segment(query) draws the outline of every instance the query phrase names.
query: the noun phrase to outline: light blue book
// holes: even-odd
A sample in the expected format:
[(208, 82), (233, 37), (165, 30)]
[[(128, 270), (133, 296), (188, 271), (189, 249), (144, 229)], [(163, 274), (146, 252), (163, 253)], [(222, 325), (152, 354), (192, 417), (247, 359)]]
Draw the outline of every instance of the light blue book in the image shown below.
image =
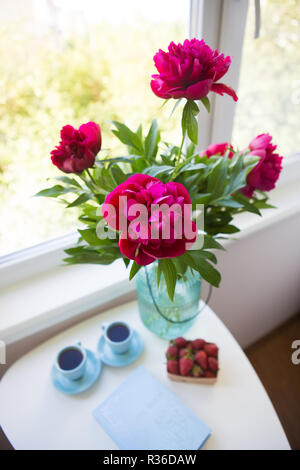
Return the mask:
[(203, 445), (211, 433), (210, 429), (178, 398), (165, 386), (144, 368), (140, 366), (129, 375), (116, 390), (97, 407), (93, 413), (98, 422), (122, 450), (197, 450)]

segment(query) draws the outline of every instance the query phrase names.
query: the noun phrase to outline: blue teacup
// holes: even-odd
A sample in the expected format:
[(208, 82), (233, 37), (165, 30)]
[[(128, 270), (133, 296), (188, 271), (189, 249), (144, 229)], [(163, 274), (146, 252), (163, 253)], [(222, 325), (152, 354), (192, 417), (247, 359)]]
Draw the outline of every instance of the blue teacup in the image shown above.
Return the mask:
[(77, 380), (82, 377), (85, 371), (87, 358), (86, 351), (82, 346), (79, 341), (76, 345), (72, 345), (64, 348), (58, 352), (56, 359), (55, 365), (58, 371), (65, 377), (71, 380)]
[(129, 349), (132, 340), (133, 332), (131, 328), (127, 323), (120, 321), (114, 321), (114, 322), (102, 324), (102, 328), (106, 344), (108, 344), (114, 354), (121, 354), (126, 353)]

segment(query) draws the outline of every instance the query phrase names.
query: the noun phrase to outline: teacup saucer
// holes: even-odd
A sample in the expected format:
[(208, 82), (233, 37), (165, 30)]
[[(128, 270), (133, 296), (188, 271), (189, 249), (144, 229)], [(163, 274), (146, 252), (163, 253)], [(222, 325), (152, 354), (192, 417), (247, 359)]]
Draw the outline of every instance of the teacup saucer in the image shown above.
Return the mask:
[(71, 380), (67, 378), (57, 370), (55, 366), (52, 367), (51, 374), (52, 381), (56, 389), (63, 393), (68, 394), (77, 394), (81, 393), (91, 387), (99, 377), (102, 368), (102, 364), (100, 359), (90, 350), (86, 349), (87, 357), (86, 367), (85, 371), (83, 375), (80, 379), (76, 380)]
[(117, 354), (113, 353), (109, 345), (105, 341), (105, 339), (103, 335), (100, 337), (97, 348), (101, 361), (106, 364), (113, 367), (123, 367), (128, 365), (135, 361), (140, 355), (143, 349), (143, 343), (141, 338), (139, 334), (135, 331), (133, 331), (133, 335), (131, 343), (129, 349), (126, 353), (121, 354)]

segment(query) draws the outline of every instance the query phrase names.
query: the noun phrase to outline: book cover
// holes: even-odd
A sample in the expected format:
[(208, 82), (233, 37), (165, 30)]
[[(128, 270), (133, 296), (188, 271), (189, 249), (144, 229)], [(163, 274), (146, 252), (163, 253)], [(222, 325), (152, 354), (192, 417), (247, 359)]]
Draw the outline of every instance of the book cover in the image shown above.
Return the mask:
[(122, 450), (196, 450), (200, 448), (210, 435), (211, 431), (184, 403), (165, 386), (144, 368), (140, 366), (129, 375), (116, 390), (95, 409), (93, 414), (98, 422)]

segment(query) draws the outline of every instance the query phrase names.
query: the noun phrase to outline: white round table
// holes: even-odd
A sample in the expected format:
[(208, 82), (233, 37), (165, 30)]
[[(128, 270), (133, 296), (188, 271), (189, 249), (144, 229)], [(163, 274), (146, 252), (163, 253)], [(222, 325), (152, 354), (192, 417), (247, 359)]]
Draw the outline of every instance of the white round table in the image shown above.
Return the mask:
[[(113, 440), (109, 437), (92, 416), (92, 412), (124, 379), (133, 370), (141, 364), (168, 387), (211, 428), (212, 434), (202, 449), (289, 449), (290, 447), (276, 413), (260, 381), (244, 353), (225, 326), (207, 306), (186, 336), (191, 338), (202, 337), (208, 341), (216, 342), (220, 349), (220, 369), (217, 383), (213, 385), (200, 385), (172, 382), (167, 378), (165, 353), (167, 342), (155, 336), (145, 328), (138, 316), (137, 302), (131, 302), (98, 315), (67, 330), (38, 347), (17, 361), (5, 374), (0, 385), (0, 423), (8, 439), (16, 449), (98, 449), (113, 450), (118, 449)], [(142, 336), (144, 343), (144, 351), (135, 363), (121, 369), (112, 368), (104, 365), (99, 379), (92, 388), (78, 396), (66, 396), (55, 389), (50, 378), (50, 372), (57, 350), (80, 339), (87, 348), (95, 350), (101, 331), (101, 323), (122, 318), (131, 324)]]

